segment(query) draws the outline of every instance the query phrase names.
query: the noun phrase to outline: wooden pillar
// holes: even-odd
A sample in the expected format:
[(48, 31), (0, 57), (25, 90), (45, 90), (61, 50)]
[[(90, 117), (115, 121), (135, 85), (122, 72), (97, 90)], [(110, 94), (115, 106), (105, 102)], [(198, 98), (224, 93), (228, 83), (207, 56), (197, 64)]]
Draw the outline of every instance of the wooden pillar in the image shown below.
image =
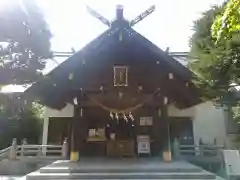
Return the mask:
[[(76, 146), (76, 130), (77, 132), (76, 125), (77, 117), (75, 117), (75, 113), (74, 112), (74, 116), (72, 120), (71, 131), (71, 147), (70, 160), (73, 161), (78, 161), (79, 159), (79, 153)], [(74, 106), (74, 110), (75, 112), (75, 108)]]
[(173, 147), (172, 145), (173, 151), (173, 155), (176, 160), (179, 160), (181, 155), (180, 150), (180, 146), (179, 139), (178, 138), (174, 138), (173, 143)]
[(71, 129), (71, 147), (70, 160), (73, 161), (78, 161), (79, 159), (79, 150), (78, 133), (78, 121), (82, 120), (81, 119), (80, 112), (79, 113), (80, 109), (80, 106), (76, 105), (74, 105), (74, 110), (72, 122)]
[(68, 157), (68, 141), (67, 143), (68, 139), (66, 138), (65, 137), (62, 147), (62, 157), (65, 161)]
[(172, 160), (171, 150), (170, 133), (169, 125), (168, 108), (168, 100), (166, 96), (165, 98), (164, 96), (162, 105), (161, 110), (161, 117), (163, 129), (163, 135), (165, 139), (164, 138), (163, 151), (163, 160), (167, 162), (173, 161)]
[[(43, 128), (42, 141), (42, 145), (47, 145), (49, 132), (49, 122), (48, 111), (47, 113), (48, 108), (46, 106), (45, 110), (44, 119)], [(46, 155), (46, 152), (47, 150), (45, 146), (43, 149), (43, 155)]]

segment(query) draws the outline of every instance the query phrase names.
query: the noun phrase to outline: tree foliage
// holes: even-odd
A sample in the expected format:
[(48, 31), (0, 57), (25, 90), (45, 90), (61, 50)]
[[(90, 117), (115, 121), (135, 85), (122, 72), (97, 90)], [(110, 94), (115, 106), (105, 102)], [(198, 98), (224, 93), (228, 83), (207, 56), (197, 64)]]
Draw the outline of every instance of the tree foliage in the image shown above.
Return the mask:
[(41, 71), (45, 66), (46, 59), (47, 59), (51, 56), (50, 47), (50, 42), (51, 34), (48, 28), (47, 24), (44, 19), (42, 13), (34, 0), (11, 0), (6, 3), (5, 7), (0, 9), (0, 85), (17, 84), (24, 84), (33, 82), (37, 80), (41, 75)]
[(211, 34), (211, 27), (215, 17), (223, 11), (223, 7), (213, 7), (213, 8), (205, 12), (202, 17), (194, 22), (194, 32), (192, 37), (190, 41), (190, 48), (191, 46), (190, 54), (195, 56), (199, 59), (190, 61), (189, 66), (199, 77), (202, 81), (199, 83), (208, 87), (209, 91), (213, 90), (213, 94), (210, 95), (215, 97), (217, 92), (219, 96), (227, 92), (231, 84), (238, 84), (239, 81), (238, 76), (239, 71), (237, 67), (240, 65), (238, 60), (240, 57), (240, 42), (236, 40), (232, 39), (219, 41), (216, 45), (216, 40)]
[[(45, 21), (41, 11), (37, 5), (35, 0), (8, 0), (0, 10), (0, 90), (3, 85), (15, 84), (22, 85), (35, 82), (42, 76), (41, 70), (44, 69), (46, 61), (51, 56), (50, 43), (51, 34)], [(19, 140), (26, 137), (30, 143), (38, 143), (38, 139), (41, 131), (42, 107), (36, 103), (28, 101), (22, 94), (0, 94), (0, 148), (4, 148), (11, 143), (13, 137)]]
[(202, 17), (194, 22), (194, 32), (192, 38), (191, 36), (190, 45), (191, 49), (190, 54), (198, 58), (194, 60), (190, 60), (189, 65), (190, 69), (198, 75), (199, 79), (196, 84), (204, 89), (206, 97), (217, 100), (218, 103), (227, 107), (234, 107), (239, 105), (238, 101), (230, 90), (232, 86), (240, 84), (239, 73), (240, 75), (240, 40), (236, 37), (240, 35), (240, 32), (236, 33), (233, 38), (220, 38), (216, 44), (217, 38), (212, 35), (212, 26), (215, 18), (220, 16), (224, 11), (225, 3), (221, 6), (217, 7), (218, 6), (213, 7), (209, 10), (203, 13)]
[(13, 138), (17, 138), (19, 144), (23, 138), (27, 138), (28, 143), (37, 144), (39, 143), (39, 139), (41, 134), (41, 127), (43, 120), (42, 113), (43, 115), (43, 107), (37, 103), (31, 102), (24, 100), (22, 94), (18, 93), (12, 93), (8, 94), (1, 94), (0, 97), (0, 149), (5, 148), (11, 144)]
[(240, 0), (229, 0), (225, 6), (224, 11), (216, 17), (213, 23), (212, 28), (212, 36), (217, 39), (218, 42), (221, 39), (226, 39), (231, 38), (236, 35), (240, 32)]

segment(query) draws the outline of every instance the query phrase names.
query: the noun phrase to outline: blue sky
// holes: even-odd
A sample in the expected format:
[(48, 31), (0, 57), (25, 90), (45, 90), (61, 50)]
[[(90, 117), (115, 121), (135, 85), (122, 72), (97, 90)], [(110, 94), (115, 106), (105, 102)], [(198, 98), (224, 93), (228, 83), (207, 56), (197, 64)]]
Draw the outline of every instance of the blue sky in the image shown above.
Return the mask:
[[(110, 20), (114, 19), (115, 15), (115, 8), (117, 4), (122, 4), (124, 7), (124, 17), (129, 20), (134, 18), (152, 5), (156, 5), (156, 10), (147, 18), (137, 24), (134, 28), (136, 30), (164, 50), (168, 47), (170, 47), (170, 51), (189, 51), (188, 42), (192, 34), (192, 30), (193, 21), (200, 17), (201, 13), (211, 7), (212, 5), (221, 4), (224, 0), (149, 0), (145, 1), (127, 0), (37, 0), (45, 15), (45, 18), (49, 25), (53, 35), (53, 37), (51, 41), (53, 50), (58, 51), (70, 51), (71, 47), (74, 47), (77, 51), (107, 29), (107, 27), (87, 12), (86, 4), (97, 11), (105, 17)], [(55, 62), (47, 63), (46, 73), (57, 66)], [(21, 91), (20, 89), (13, 86), (5, 87), (3, 91)], [(65, 59), (58, 59), (59, 63)]]

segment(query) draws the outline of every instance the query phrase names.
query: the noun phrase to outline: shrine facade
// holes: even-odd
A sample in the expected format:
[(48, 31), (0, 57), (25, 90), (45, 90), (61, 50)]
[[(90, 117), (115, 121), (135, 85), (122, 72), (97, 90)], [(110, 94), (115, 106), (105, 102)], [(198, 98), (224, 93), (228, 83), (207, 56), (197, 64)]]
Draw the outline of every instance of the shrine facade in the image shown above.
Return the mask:
[(91, 9), (90, 12), (110, 28), (61, 64), (51, 72), (43, 79), (31, 86), (25, 93), (46, 106), (43, 134), (43, 144), (55, 144), (62, 143), (66, 137), (69, 142), (72, 159), (77, 159), (77, 156), (123, 156), (132, 157), (143, 154), (154, 156), (162, 156), (167, 160), (171, 160), (171, 145), (175, 139), (184, 144), (196, 144), (201, 140), (207, 143), (215, 143), (222, 144), (226, 143), (225, 116), (223, 110), (214, 108), (212, 102), (202, 102), (201, 97), (201, 90), (194, 85), (193, 80), (197, 77), (187, 68), (133, 29), (132, 26), (144, 18), (154, 10), (154, 5), (134, 20), (130, 21), (124, 19), (122, 6), (118, 6), (116, 12), (116, 20), (110, 22)]

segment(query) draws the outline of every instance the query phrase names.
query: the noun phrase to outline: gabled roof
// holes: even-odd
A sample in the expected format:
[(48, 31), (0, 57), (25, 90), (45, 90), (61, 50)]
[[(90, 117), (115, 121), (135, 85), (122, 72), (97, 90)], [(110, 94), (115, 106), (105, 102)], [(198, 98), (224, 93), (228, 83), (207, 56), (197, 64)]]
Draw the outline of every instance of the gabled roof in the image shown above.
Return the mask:
[[(38, 97), (42, 103), (53, 108), (59, 108), (64, 107), (65, 103), (58, 107), (53, 102), (60, 98), (61, 98), (61, 93), (68, 90), (70, 83), (68, 79), (70, 73), (74, 71), (79, 71), (79, 66), (82, 62), (82, 60), (90, 56), (97, 56), (99, 52), (104, 51), (111, 51), (111, 47), (120, 43), (119, 38), (120, 33), (124, 41), (128, 41), (134, 43), (134, 46), (140, 46), (147, 49), (163, 63), (173, 72), (179, 76), (183, 82), (190, 83), (194, 77), (195, 78), (193, 73), (188, 69), (172, 57), (168, 55), (168, 53), (164, 51), (159, 48), (154, 44), (144, 37), (138, 33), (130, 27), (119, 28), (118, 26), (113, 26), (103, 33), (98, 37), (88, 44), (83, 48), (70, 57), (56, 68), (49, 73), (45, 78), (38, 82), (32, 85), (25, 93), (31, 96)], [(197, 89), (191, 84), (191, 96), (189, 93), (186, 89), (181, 91), (185, 91), (187, 97), (188, 93), (191, 97), (191, 101), (188, 97), (188, 101), (185, 106), (186, 107), (197, 104), (197, 103), (201, 102), (199, 93)], [(60, 87), (55, 87), (54, 84), (61, 84)], [(51, 103), (49, 100), (50, 97)]]

